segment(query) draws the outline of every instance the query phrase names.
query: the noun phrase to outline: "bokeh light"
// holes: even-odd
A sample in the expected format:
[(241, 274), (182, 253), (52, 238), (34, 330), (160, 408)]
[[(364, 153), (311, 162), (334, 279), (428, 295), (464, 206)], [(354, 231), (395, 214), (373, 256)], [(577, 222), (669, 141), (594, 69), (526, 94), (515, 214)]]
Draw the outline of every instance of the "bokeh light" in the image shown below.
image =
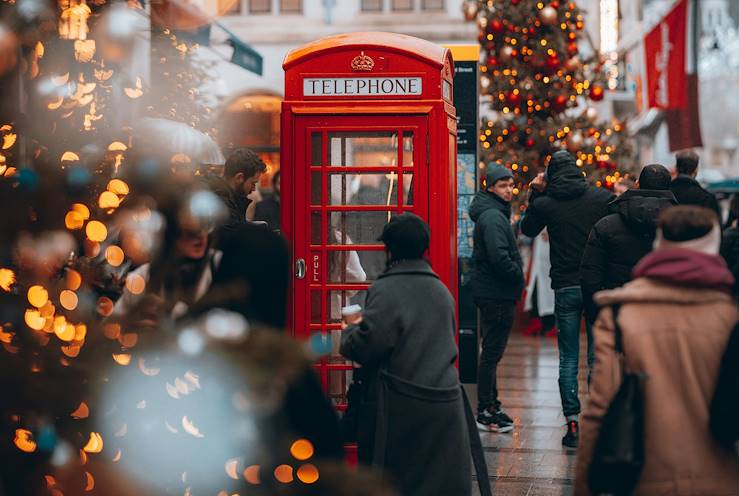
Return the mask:
[(307, 460), (312, 457), (314, 453), (314, 449), (312, 444), (306, 439), (299, 439), (292, 444), (290, 450), (291, 454), (294, 458), (298, 460), (303, 461)]
[(63, 290), (60, 294), (59, 300), (62, 307), (70, 311), (75, 310), (78, 304), (78, 298), (77, 294), (73, 291), (69, 290)]
[(105, 257), (107, 262), (112, 266), (117, 267), (121, 265), (125, 259), (125, 255), (123, 251), (119, 246), (115, 245), (111, 245), (106, 248), (105, 253)]
[(291, 466), (283, 464), (278, 466), (274, 471), (274, 476), (276, 480), (282, 483), (287, 484), (293, 482), (294, 478), (293, 473), (293, 469)]
[(316, 466), (311, 464), (306, 464), (299, 467), (297, 471), (297, 476), (300, 481), (306, 484), (312, 484), (318, 481), (319, 477), (319, 472)]
[(126, 281), (125, 285), (127, 290), (134, 295), (138, 295), (144, 292), (146, 286), (146, 282), (144, 278), (139, 274), (131, 273), (126, 277)]
[(89, 221), (86, 227), (86, 234), (89, 240), (96, 242), (101, 242), (105, 240), (107, 236), (107, 228), (101, 221)]
[(39, 285), (34, 285), (29, 288), (27, 293), (27, 297), (30, 304), (37, 308), (41, 308), (47, 303), (48, 299), (48, 291), (43, 287)]

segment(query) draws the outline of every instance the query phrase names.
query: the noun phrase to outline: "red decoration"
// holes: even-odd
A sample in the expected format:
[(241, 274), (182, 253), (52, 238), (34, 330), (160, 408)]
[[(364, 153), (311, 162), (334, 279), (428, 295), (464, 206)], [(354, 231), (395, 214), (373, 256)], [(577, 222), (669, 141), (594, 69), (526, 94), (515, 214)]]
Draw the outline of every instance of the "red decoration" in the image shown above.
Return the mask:
[(604, 88), (601, 86), (597, 85), (593, 85), (590, 90), (590, 98), (595, 101), (599, 101), (603, 100), (604, 96)]
[(519, 106), (521, 101), (521, 97), (520, 93), (509, 92), (507, 95), (507, 99), (508, 103), (515, 107)]
[(494, 67), (498, 66), (498, 60), (496, 57), (492, 56), (491, 56), (487, 58), (487, 65), (490, 67)]
[(511, 0), (511, 4), (514, 5), (514, 6), (519, 4), (520, 0)]
[(554, 56), (555, 57), (549, 57), (547, 60), (546, 64), (548, 68), (552, 71), (555, 71), (560, 67), (561, 63), (558, 57)]
[(508, 129), (509, 129), (509, 133), (511, 133), (512, 134), (517, 132), (518, 130), (517, 126), (516, 125), (512, 123)]
[(558, 9), (560, 6), (559, 2), (555, 0), (550, 3), (550, 6), (555, 9)]
[(553, 109), (560, 112), (564, 110), (566, 107), (568, 99), (566, 95), (565, 95), (559, 94), (561, 95), (557, 95), (551, 105)]
[(533, 138), (528, 138), (525, 143), (525, 145), (529, 148), (533, 148), (535, 144), (535, 142)]
[(570, 55), (573, 56), (578, 53), (578, 46), (576, 42), (570, 42), (567, 47), (567, 50)]
[(499, 20), (497, 19), (492, 20), (489, 25), (491, 31), (495, 34), (499, 34), (503, 31), (505, 27), (503, 23)]

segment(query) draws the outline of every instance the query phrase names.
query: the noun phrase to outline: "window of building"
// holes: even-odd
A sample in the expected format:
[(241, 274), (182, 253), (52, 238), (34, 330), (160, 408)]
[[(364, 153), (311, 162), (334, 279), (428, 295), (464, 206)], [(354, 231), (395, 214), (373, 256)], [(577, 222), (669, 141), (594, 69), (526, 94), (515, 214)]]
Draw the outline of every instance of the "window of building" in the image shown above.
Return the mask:
[(302, 12), (302, 0), (280, 0), (280, 12), (290, 14), (298, 14)]
[(382, 11), (383, 4), (383, 0), (362, 0), (361, 5), (361, 10), (365, 12), (378, 12)]
[(271, 13), (271, 0), (248, 0), (248, 9), (249, 13), (261, 14), (262, 13)]
[(422, 9), (428, 11), (439, 11), (444, 10), (444, 0), (422, 0)]
[(392, 11), (413, 11), (413, 0), (392, 0)]
[(218, 14), (223, 16), (228, 15), (241, 15), (241, 0), (218, 0)]

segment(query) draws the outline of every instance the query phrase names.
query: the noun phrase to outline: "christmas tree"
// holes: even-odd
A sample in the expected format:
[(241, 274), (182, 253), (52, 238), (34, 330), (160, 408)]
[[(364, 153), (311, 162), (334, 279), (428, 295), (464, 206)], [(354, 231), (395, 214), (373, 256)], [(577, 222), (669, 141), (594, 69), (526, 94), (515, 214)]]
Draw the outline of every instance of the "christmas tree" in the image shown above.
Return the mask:
[(606, 83), (600, 55), (593, 49), (590, 55), (583, 55), (580, 44), (585, 36), (583, 14), (574, 2), (543, 2), (536, 0), (485, 0), (465, 3), (465, 13), (468, 19), (476, 19), (479, 27), (479, 41), (483, 54), (480, 67), (480, 83), (483, 119), (479, 135), (483, 162), (499, 161), (511, 169), (517, 182), (516, 193), (521, 199), (529, 181), (545, 168), (549, 156), (557, 149), (565, 148), (575, 155), (586, 176), (597, 186), (610, 187), (629, 170), (631, 149), (623, 133), (625, 124), (615, 121), (608, 123), (598, 122), (598, 112), (589, 104), (604, 99)]

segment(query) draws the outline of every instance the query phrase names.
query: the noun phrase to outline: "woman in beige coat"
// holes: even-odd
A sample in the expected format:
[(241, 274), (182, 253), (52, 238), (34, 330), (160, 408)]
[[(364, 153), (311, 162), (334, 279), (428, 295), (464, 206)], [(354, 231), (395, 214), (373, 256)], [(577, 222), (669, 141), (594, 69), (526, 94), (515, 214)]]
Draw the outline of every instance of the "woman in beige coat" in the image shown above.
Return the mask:
[(613, 305), (620, 305), (618, 320), (622, 333), (626, 367), (631, 371), (645, 373), (645, 464), (634, 495), (739, 495), (739, 463), (736, 454), (724, 450), (713, 440), (709, 431), (709, 405), (716, 385), (721, 358), (739, 314), (730, 293), (734, 279), (719, 256), (720, 230), (715, 214), (703, 207), (673, 207), (662, 214), (654, 252), (646, 256), (635, 269), (633, 281), (618, 289), (598, 293), (595, 300), (603, 308), (595, 328), (596, 362), (588, 403), (581, 425), (581, 441), (576, 470), (576, 495), (589, 495), (586, 477), (603, 418), (620, 385), (621, 373), (614, 345)]

